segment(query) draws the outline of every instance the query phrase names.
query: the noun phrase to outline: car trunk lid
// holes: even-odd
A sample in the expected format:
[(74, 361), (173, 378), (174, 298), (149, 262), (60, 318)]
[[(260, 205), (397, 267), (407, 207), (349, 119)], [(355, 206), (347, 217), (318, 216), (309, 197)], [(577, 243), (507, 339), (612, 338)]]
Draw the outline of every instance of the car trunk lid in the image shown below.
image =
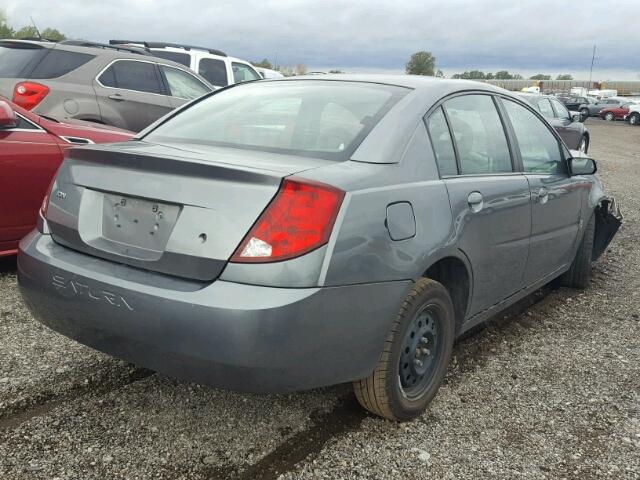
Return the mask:
[(68, 149), (52, 190), (47, 211), (47, 219), (54, 241), (79, 251), (124, 264), (172, 275), (204, 281), (214, 280), (219, 275), (241, 240), (276, 193), (284, 176), (327, 164), (321, 160), (217, 147), (182, 145), (178, 147), (135, 141), (115, 145)]

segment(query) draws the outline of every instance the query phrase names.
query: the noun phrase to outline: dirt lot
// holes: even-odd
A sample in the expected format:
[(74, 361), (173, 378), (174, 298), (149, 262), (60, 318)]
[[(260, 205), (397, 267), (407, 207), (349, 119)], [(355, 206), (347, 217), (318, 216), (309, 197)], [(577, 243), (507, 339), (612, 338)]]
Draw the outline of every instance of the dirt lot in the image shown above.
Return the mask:
[(399, 425), (366, 415), (357, 406), (348, 385), (283, 396), (243, 395), (180, 382), (119, 361), (72, 342), (35, 322), (22, 303), (16, 284), (15, 263), (0, 264), (0, 479), (307, 479), (316, 478), (563, 479), (640, 479), (640, 158), (640, 128), (589, 120), (592, 156), (597, 159), (607, 189), (619, 199), (626, 222), (604, 257), (596, 264), (593, 285), (585, 291), (545, 288), (459, 342), (455, 349), (455, 359), (442, 389), (425, 416), (412, 423)]

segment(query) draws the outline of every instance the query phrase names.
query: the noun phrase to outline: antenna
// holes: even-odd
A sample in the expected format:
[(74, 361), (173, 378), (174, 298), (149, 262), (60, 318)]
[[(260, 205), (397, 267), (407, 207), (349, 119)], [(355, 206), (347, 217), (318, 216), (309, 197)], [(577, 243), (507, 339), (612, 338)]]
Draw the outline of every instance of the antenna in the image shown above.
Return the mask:
[(595, 58), (596, 50), (596, 46), (594, 43), (593, 50), (592, 59), (591, 64), (589, 78), (589, 84), (588, 88), (590, 89), (591, 88), (592, 76), (593, 69)]
[(30, 16), (31, 21), (36, 31), (37, 35), (40, 41), (41, 39), (42, 41), (42, 36), (32, 16)]

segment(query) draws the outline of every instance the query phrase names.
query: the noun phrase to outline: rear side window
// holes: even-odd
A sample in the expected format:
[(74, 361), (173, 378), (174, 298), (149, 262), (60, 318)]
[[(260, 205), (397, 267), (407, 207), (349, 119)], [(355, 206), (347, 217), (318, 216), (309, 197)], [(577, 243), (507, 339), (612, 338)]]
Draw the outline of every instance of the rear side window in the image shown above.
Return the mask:
[(152, 49), (152, 52), (155, 56), (179, 63), (187, 67), (190, 67), (190, 58), (189, 54), (178, 52), (169, 51), (163, 50), (158, 50)]
[(194, 76), (175, 68), (164, 66), (160, 66), (164, 74), (170, 91), (170, 95), (176, 97), (189, 100), (197, 98), (211, 91), (212, 90)]
[(449, 119), (456, 146), (458, 151), (461, 174), (474, 174), (512, 172), (512, 166), (510, 153), (504, 129), (494, 103), (492, 97), (487, 95), (464, 95), (444, 102), (444, 107)]
[(92, 60), (96, 56), (88, 54), (61, 50), (52, 49), (35, 68), (29, 76), (32, 79), (47, 79), (60, 77), (69, 73)]
[(33, 45), (15, 42), (0, 42), (0, 78), (27, 78), (33, 69), (48, 52), (48, 49)]
[(233, 62), (232, 67), (234, 78), (234, 82), (238, 83), (260, 79), (262, 78), (260, 75), (247, 65)]
[(549, 100), (545, 98), (545, 99), (540, 100), (538, 103), (539, 110), (545, 118), (554, 118), (554, 113), (553, 109)]
[(157, 94), (163, 93), (156, 69), (155, 63), (121, 60), (115, 62), (101, 74), (98, 80), (104, 86)]
[(441, 176), (457, 175), (457, 168), (455, 154), (449, 129), (442, 109), (438, 108), (429, 118), (427, 123), (429, 134), (436, 158), (437, 165)]
[(228, 80), (226, 66), (225, 62), (216, 59), (204, 58), (199, 61), (198, 73), (201, 75), (213, 85), (223, 87), (228, 85)]
[(525, 172), (536, 173), (561, 173), (563, 159), (557, 139), (540, 119), (527, 109), (509, 100), (502, 100), (514, 130), (521, 156)]

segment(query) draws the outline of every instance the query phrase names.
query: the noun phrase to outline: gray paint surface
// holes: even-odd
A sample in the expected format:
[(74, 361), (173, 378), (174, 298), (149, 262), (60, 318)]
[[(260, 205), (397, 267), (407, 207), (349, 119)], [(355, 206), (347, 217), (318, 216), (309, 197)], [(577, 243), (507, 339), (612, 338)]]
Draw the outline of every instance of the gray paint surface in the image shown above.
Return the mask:
[[(513, 173), (440, 177), (423, 117), (450, 96), (478, 92), (525, 103), (504, 90), (476, 83), (402, 76), (324, 76), (322, 81), (367, 81), (400, 85), (411, 89), (372, 130), (348, 160), (339, 162), (228, 148), (187, 145), (153, 145), (143, 140), (112, 146), (95, 146), (70, 150), (54, 185), (47, 219), (39, 221), (40, 229), (22, 242), (19, 260), (20, 281), (29, 305), (44, 323), (89, 345), (164, 372), (231, 388), (274, 391), (307, 388), (364, 377), (373, 369), (392, 319), (414, 281), (440, 260), (454, 259), (465, 267), (470, 283), (467, 308), (460, 313), (459, 331), (464, 331), (565, 271), (573, 259), (585, 225), (604, 195), (597, 175), (525, 174), (509, 128)], [(229, 257), (277, 191), (282, 178), (292, 175), (335, 186), (346, 193), (327, 245), (298, 258), (261, 265), (228, 263)], [(159, 257), (154, 250), (143, 259), (99, 242), (109, 235), (97, 223), (106, 222), (105, 193), (176, 205), (180, 211)], [(130, 243), (139, 248), (157, 245), (132, 236)], [(549, 124), (565, 159), (571, 155)], [(207, 242), (194, 243), (200, 232), (207, 232)], [(127, 317), (113, 319), (114, 307)], [(94, 222), (84, 232), (83, 221)], [(56, 195), (63, 188), (65, 199)], [(177, 112), (157, 123), (165, 123)]]

